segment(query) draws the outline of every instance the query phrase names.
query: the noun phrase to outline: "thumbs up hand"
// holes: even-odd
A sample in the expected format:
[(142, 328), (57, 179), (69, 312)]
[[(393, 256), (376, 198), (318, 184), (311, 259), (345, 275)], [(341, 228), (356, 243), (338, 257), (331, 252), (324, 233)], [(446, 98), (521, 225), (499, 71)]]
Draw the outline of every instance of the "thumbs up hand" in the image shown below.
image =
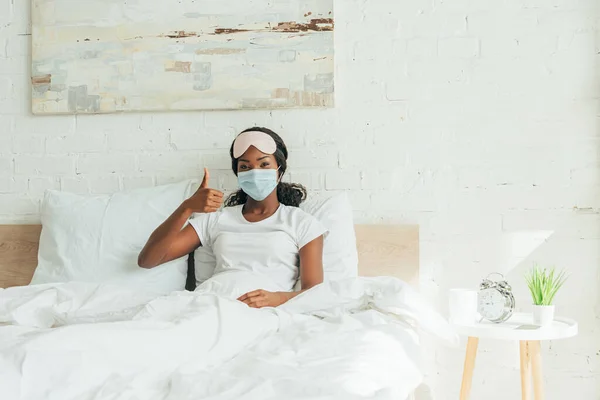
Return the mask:
[(211, 189), (209, 187), (210, 174), (206, 167), (204, 170), (204, 177), (198, 190), (187, 200), (185, 202), (186, 207), (195, 213), (209, 213), (216, 212), (221, 206), (223, 202), (223, 193), (217, 190)]
[(200, 188), (205, 189), (203, 188), (208, 188), (208, 184), (210, 177), (210, 176), (209, 172), (207, 168), (204, 168), (204, 176), (200, 186)]

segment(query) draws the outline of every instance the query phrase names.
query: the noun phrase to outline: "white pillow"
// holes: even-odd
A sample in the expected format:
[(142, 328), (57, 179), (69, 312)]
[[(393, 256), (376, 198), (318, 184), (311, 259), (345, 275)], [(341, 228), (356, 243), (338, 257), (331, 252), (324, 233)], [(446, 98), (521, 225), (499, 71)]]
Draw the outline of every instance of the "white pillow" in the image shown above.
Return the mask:
[[(329, 230), (324, 240), (323, 263), (325, 280), (338, 280), (358, 276), (358, 258), (353, 219), (353, 211), (346, 193), (341, 193), (325, 199), (309, 199), (301, 204), (300, 208), (318, 219)], [(212, 276), (215, 268), (215, 257), (210, 248), (199, 247), (194, 253), (195, 265), (195, 272), (197, 285), (201, 284)]]
[(323, 264), (325, 280), (339, 280), (358, 276), (358, 257), (352, 207), (346, 193), (341, 193), (325, 199), (309, 199), (301, 204), (300, 208), (304, 211), (312, 215), (316, 218), (328, 229), (328, 233), (324, 238)]
[(192, 192), (193, 180), (168, 185), (101, 196), (84, 196), (52, 190), (46, 191), (42, 205), (42, 229), (37, 265), (31, 284), (35, 284), (76, 281), (121, 284), (130, 287), (138, 287), (163, 293), (185, 289), (188, 255), (150, 270), (138, 268), (137, 257), (150, 235)]

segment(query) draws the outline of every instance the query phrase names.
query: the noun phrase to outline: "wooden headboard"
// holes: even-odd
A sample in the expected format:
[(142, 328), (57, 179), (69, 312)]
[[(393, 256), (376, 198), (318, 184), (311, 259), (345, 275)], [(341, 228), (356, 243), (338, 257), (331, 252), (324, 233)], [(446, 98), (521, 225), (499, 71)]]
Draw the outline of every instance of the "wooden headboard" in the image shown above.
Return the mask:
[[(359, 275), (364, 276), (392, 276), (397, 277), (417, 286), (419, 274), (419, 231), (418, 226), (410, 225), (355, 225), (359, 258)], [(25, 285), (29, 284), (37, 264), (37, 255), (41, 226), (37, 225), (0, 225), (0, 288)]]

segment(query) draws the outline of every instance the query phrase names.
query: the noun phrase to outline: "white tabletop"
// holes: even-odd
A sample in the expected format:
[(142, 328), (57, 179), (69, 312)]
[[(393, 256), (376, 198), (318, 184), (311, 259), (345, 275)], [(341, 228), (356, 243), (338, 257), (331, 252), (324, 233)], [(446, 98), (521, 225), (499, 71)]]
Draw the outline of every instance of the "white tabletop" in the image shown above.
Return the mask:
[(473, 337), (506, 340), (553, 340), (567, 338), (577, 335), (578, 331), (578, 325), (576, 321), (566, 318), (556, 317), (550, 326), (544, 327), (540, 327), (533, 324), (533, 318), (531, 314), (521, 313), (515, 313), (508, 321), (498, 324), (486, 321), (469, 325), (453, 325), (457, 333), (463, 335)]

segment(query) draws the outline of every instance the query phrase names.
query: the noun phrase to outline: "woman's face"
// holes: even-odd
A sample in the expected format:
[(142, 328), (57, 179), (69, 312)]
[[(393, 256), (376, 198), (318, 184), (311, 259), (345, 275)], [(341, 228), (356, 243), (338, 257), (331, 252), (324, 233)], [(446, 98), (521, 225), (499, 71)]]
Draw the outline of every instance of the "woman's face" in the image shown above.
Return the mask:
[(277, 169), (278, 167), (275, 157), (271, 155), (263, 153), (253, 146), (250, 146), (246, 152), (238, 159), (238, 165), (237, 167), (238, 173), (255, 169)]

